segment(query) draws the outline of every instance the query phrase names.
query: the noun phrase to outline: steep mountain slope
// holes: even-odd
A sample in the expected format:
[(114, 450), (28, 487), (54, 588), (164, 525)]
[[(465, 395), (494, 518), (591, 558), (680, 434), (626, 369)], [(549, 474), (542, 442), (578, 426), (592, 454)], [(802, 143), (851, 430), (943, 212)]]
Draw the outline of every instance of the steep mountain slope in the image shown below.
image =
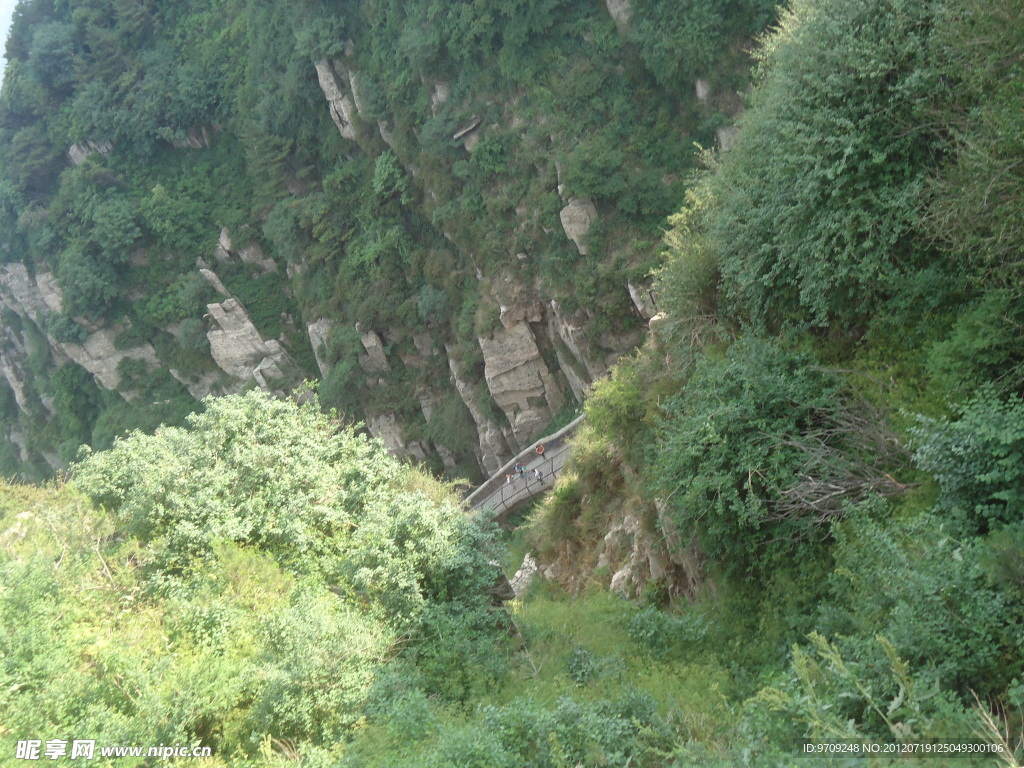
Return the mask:
[(254, 387), (283, 392), (317, 377), (323, 402), (359, 419), (394, 451), (459, 475), (491, 471), (575, 407), (590, 383), (637, 343), (654, 308), (643, 287), (656, 255), (661, 222), (676, 206), (696, 148), (726, 141), (746, 78), (748, 40), (771, 19), (771, 3), (753, 0), (714, 4), (525, 2), (496, 13), (485, 3), (306, 2), (273, 7), (233, 0), (164, 4), (110, 0), (56, 3), (45, 0), (20, 4), (6, 52), (10, 61), (0, 102), (2, 265), (4, 421), (8, 443), (1, 469), (39, 476), (63, 465), (82, 442), (104, 447), (123, 428), (179, 421), (203, 396)]

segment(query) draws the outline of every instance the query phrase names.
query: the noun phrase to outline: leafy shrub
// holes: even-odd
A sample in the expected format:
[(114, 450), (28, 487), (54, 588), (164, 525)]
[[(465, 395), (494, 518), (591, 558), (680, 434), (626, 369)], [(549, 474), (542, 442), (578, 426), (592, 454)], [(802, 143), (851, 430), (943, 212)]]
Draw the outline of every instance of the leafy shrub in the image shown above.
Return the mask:
[[(949, 267), (913, 237), (925, 176), (936, 167), (941, 139), (936, 126), (917, 116), (935, 88), (939, 77), (931, 47), (935, 3), (912, 0), (831, 0), (825, 3), (799, 2), (783, 14), (779, 30), (768, 39), (761, 55), (764, 77), (744, 117), (736, 145), (722, 155), (715, 183), (721, 205), (710, 229), (733, 313), (765, 323), (802, 322), (847, 328), (867, 321), (882, 304), (914, 284), (914, 276), (925, 271), (946, 274)], [(938, 307), (943, 297), (933, 292), (920, 297)], [(923, 314), (918, 303), (907, 321)]]
[[(692, 376), (678, 395), (666, 403), (652, 470), (677, 530), (697, 532), (702, 549), (722, 567), (733, 570), (767, 566), (784, 553), (827, 536), (828, 522), (843, 509), (828, 487), (831, 473), (856, 476), (842, 442), (850, 439), (849, 427), (842, 427), (843, 399), (839, 378), (815, 365), (810, 357), (753, 336), (743, 336), (723, 356), (709, 355), (700, 359)], [(798, 480), (809, 475), (822, 479), (806, 491), (797, 489)], [(848, 494), (854, 496), (872, 487), (870, 480), (862, 484), (853, 479)]]
[(431, 768), (514, 768), (513, 755), (509, 753), (492, 733), (477, 727), (447, 728), (441, 735), (434, 753), (425, 764)]
[(52, 317), (47, 325), (47, 330), (57, 342), (65, 343), (82, 344), (89, 335), (88, 329), (77, 323), (70, 317), (65, 314), (60, 314)]
[(45, 85), (52, 90), (60, 92), (68, 89), (74, 81), (74, 60), (80, 52), (81, 44), (77, 30), (74, 25), (57, 21), (36, 25), (32, 38), (31, 51), (28, 60), (28, 69)]
[[(944, 690), (957, 691), (969, 703), (968, 688), (981, 694), (1001, 692), (1010, 678), (1020, 672), (1020, 660), (1013, 662), (1016, 631), (1011, 628), (1021, 609), (1008, 603), (1009, 596), (991, 584), (982, 562), (989, 548), (983, 540), (958, 540), (951, 537), (943, 519), (935, 514), (923, 514), (893, 523), (886, 520), (888, 514), (883, 503), (876, 501), (863, 504), (836, 532), (834, 596), (823, 613), (822, 629), (837, 636), (838, 647), (863, 667), (862, 675), (882, 674), (887, 666), (882, 648), (873, 640), (876, 634), (884, 635), (919, 678), (919, 686), (935, 685)], [(893, 684), (882, 679), (869, 681), (872, 689), (895, 696)]]
[(588, 424), (595, 432), (614, 442), (632, 461), (639, 461), (652, 436), (648, 414), (650, 404), (648, 398), (650, 391), (646, 386), (641, 365), (636, 361), (623, 360), (612, 368), (609, 376), (596, 382), (584, 408)]
[[(783, 720), (798, 723), (804, 739), (869, 743), (889, 743), (928, 739), (969, 741), (977, 735), (974, 716), (950, 695), (933, 687), (925, 671), (918, 677), (886, 636), (878, 635), (869, 643), (879, 656), (866, 663), (863, 658), (843, 650), (818, 632), (810, 634), (807, 647), (794, 647), (790, 679), (761, 691), (748, 709), (748, 718), (762, 705), (781, 714)], [(776, 733), (789, 732), (792, 739), (798, 730), (773, 724)], [(761, 744), (770, 749), (778, 744)]]
[(546, 496), (530, 525), (530, 539), (540, 551), (543, 557), (551, 557), (563, 543), (577, 541), (580, 535), (576, 522), (581, 514), (584, 489), (579, 479), (570, 472), (563, 472), (552, 492)]
[(216, 294), (210, 283), (197, 273), (179, 275), (170, 285), (135, 305), (135, 311), (141, 324), (152, 327), (165, 327), (183, 319), (201, 317), (205, 312), (205, 305), (215, 298)]
[(117, 515), (152, 554), (152, 568), (173, 582), (186, 576), (210, 556), (216, 541), (234, 541), (264, 550), (292, 571), (322, 577), (345, 594), (363, 594), (399, 626), (413, 628), (431, 603), (460, 601), (467, 607), (480, 606), (495, 575), (487, 562), (488, 532), (462, 516), (452, 504), (439, 505), (421, 494), (403, 492), (400, 483), (404, 471), (377, 446), (347, 430), (338, 432), (315, 402), (301, 407), (289, 401), (275, 401), (259, 392), (207, 401), (206, 412), (188, 417), (189, 429), (167, 428), (150, 437), (137, 432), (117, 442), (111, 451), (94, 454), (74, 468), (76, 483)]
[(446, 327), (451, 317), (451, 305), (447, 295), (442, 291), (426, 283), (420, 290), (418, 298), (418, 313), (421, 320), (429, 327)]
[(372, 185), (375, 194), (382, 203), (395, 196), (403, 203), (409, 202), (408, 184), (405, 173), (394, 153), (389, 150), (377, 157), (375, 164)]
[(243, 303), (254, 324), (264, 337), (278, 339), (286, 329), (282, 315), (290, 314), (294, 316), (298, 314), (294, 300), (286, 289), (281, 275), (276, 271), (257, 275), (246, 265), (241, 265), (232, 270), (223, 270), (222, 278), (229, 291)]
[(938, 386), (952, 397), (957, 398), (970, 394), (983, 384), (990, 383), (1003, 391), (1018, 389), (1024, 373), (1024, 354), (1021, 349), (1024, 338), (1024, 299), (1016, 292), (997, 290), (987, 294), (974, 306), (961, 313), (948, 337), (934, 343), (929, 355), (928, 367)]
[(638, 45), (644, 63), (659, 83), (678, 92), (684, 92), (692, 88), (692, 80), (707, 72), (720, 50), (726, 2), (694, 2), (690, 0), (680, 3), (663, 0), (643, 0), (637, 3), (632, 15), (633, 28), (631, 37)]
[(188, 317), (181, 321), (179, 329), (179, 341), (183, 348), (190, 351), (208, 353), (210, 349), (209, 341), (206, 324), (202, 319), (194, 317)]
[(1006, 225), (1024, 217), (1024, 172), (1017, 160), (1024, 151), (1024, 120), (1018, 107), (1020, 99), (1020, 61), (1006, 53), (1024, 47), (1024, 31), (1019, 23), (1019, 9), (1012, 0), (960, 0), (942, 5), (935, 24), (935, 45), (940, 54), (942, 81), (933, 96), (933, 111), (952, 140), (952, 157), (931, 182), (924, 225), (968, 267), (977, 285), (1019, 286), (1024, 248), (1024, 228)]
[(515, 143), (514, 134), (488, 132), (483, 139), (473, 151), (471, 162), (487, 175), (495, 175), (507, 173), (509, 169), (508, 163)]
[(996, 531), (985, 540), (989, 549), (980, 551), (979, 557), (981, 564), (995, 584), (1008, 591), (1011, 599), (1019, 600), (1024, 594), (1024, 529), (1019, 524)]
[(586, 648), (581, 646), (576, 646), (572, 651), (566, 662), (566, 669), (571, 679), (579, 686), (583, 686), (590, 682), (594, 675), (597, 664), (597, 659), (593, 653)]
[(662, 659), (683, 654), (693, 654), (701, 649), (709, 629), (707, 620), (697, 614), (689, 612), (679, 615), (672, 615), (651, 606), (636, 613), (629, 622), (629, 635), (631, 640), (647, 648), (654, 658)]
[(82, 367), (72, 362), (67, 362), (54, 372), (49, 383), (53, 396), (53, 404), (57, 413), (56, 428), (65, 440), (82, 444), (88, 442), (91, 426), (102, 408), (103, 396), (92, 375)]
[[(414, 667), (416, 679), (426, 694), (446, 701), (468, 703), (491, 689), (508, 674), (507, 638), (494, 632), (501, 627), (492, 608), (476, 599), (476, 605), (450, 603), (429, 605), (424, 611), (414, 641), (414, 647), (407, 656)], [(477, 597), (483, 596), (487, 588), (493, 584), (493, 573), (491, 580), (478, 583)]]
[(668, 219), (670, 227), (664, 238), (666, 249), (663, 255), (663, 265), (656, 273), (656, 287), (659, 305), (669, 316), (666, 331), (672, 340), (691, 349), (700, 348), (718, 341), (722, 335), (718, 327), (719, 286), (721, 279), (717, 256), (708, 234), (709, 217), (714, 205), (712, 185), (706, 177), (687, 190), (684, 207)]
[(124, 357), (118, 362), (117, 369), (118, 375), (125, 379), (130, 386), (148, 373), (149, 367), (145, 360), (131, 357)]
[(115, 349), (124, 350), (132, 349), (140, 346), (148, 342), (152, 337), (155, 332), (152, 326), (148, 326), (137, 322), (129, 325), (115, 337), (114, 342)]
[(959, 417), (955, 421), (920, 418), (918, 427), (913, 430), (915, 441), (915, 459), (920, 467), (934, 475), (940, 489), (938, 507), (952, 516), (960, 533), (971, 535), (982, 533), (1019, 520), (1018, 512), (1024, 500), (1024, 401), (1018, 393), (1002, 398), (992, 386), (986, 386), (956, 410)]
[(120, 296), (121, 288), (121, 281), (113, 266), (106, 262), (93, 258), (75, 247), (61, 254), (57, 275), (63, 291), (64, 311), (72, 315), (83, 315), (91, 317), (102, 317), (113, 301)]

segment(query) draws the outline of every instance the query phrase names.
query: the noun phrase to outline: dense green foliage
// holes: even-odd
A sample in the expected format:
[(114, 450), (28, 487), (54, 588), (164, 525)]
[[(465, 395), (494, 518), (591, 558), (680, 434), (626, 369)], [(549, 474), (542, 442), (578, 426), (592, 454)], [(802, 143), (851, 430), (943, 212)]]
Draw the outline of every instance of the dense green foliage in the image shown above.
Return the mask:
[[(321, 351), (332, 367), (319, 391), (330, 406), (415, 413), (417, 386), (446, 371), (441, 363), (397, 370), (385, 387), (364, 386), (359, 328), (426, 328), (462, 351), (498, 323), (496, 298), (477, 289), (506, 274), (564, 296), (565, 311), (601, 306), (606, 330), (627, 326), (620, 284), (655, 267), (648, 245), (666, 213), (669, 217), (650, 343), (595, 386), (566, 471), (509, 549), (533, 548), (552, 580), (510, 603), (514, 629), (492, 601), (496, 562), (504, 559), (494, 533), (459, 510), (449, 492), (309, 406), (252, 395), (210, 401), (182, 427), (133, 434), (74, 466), (74, 490), (3, 489), (0, 571), (2, 737), (87, 730), (110, 742), (196, 741), (217, 746), (214, 765), (433, 766), (579, 766), (792, 765), (804, 740), (880, 744), (983, 740), (1003, 748), (1008, 767), (1024, 758), (1024, 412), (1021, 367), (1020, 3), (1015, 0), (794, 0), (762, 44), (756, 82), (732, 148), (718, 154), (691, 150), (691, 138), (710, 145), (725, 103), (696, 105), (688, 90), (697, 75), (739, 89), (742, 40), (770, 20), (765, 2), (636, 3), (621, 33), (601, 8), (563, 0), (518, 3), (499, 14), (482, 2), (301, 2), (287, 8), (193, 1), (167, 7), (99, 0), (74, 8), (41, 0), (20, 6), (2, 100), (0, 237), (64, 283), (69, 311), (91, 316), (184, 354), (204, 352), (193, 312), (207, 290), (187, 275), (223, 225), (291, 269), (290, 296), (280, 275), (237, 264), (222, 271), (232, 289), (261, 307), (254, 319), (298, 351), (294, 317), (343, 317)], [(24, 322), (31, 371), (56, 415), (29, 440), (70, 457), (79, 441), (112, 440), (119, 412), (76, 366), (47, 371), (42, 330)], [(327, 62), (342, 81), (359, 74), (359, 117), (346, 144), (331, 125), (311, 65)], [(557, 184), (599, 206), (586, 270), (559, 234)], [(418, 431), (465, 462), (470, 413), (456, 396), (441, 399)], [(157, 407), (180, 404), (168, 373), (127, 358), (117, 371)], [(66, 143), (114, 137), (112, 152), (62, 170)], [(494, 407), (479, 383), (479, 355), (462, 360), (483, 409)], [(77, 314), (50, 317), (49, 332), (74, 339)], [(472, 153), (452, 136), (478, 119), (482, 127)], [(385, 354), (398, 359), (413, 343), (396, 332)], [(13, 419), (18, 393), (1, 390), (0, 413)], [(188, 142), (211, 145), (186, 161)]]
[(721, 213), (712, 220), (728, 295), (738, 312), (763, 323), (804, 322), (849, 326), (867, 322), (884, 300), (934, 300), (939, 296), (922, 292), (927, 270), (941, 259), (908, 236), (918, 213), (920, 188), (940, 152), (938, 132), (924, 121), (922, 111), (939, 78), (931, 40), (935, 3), (857, 1), (835, 5), (796, 2), (786, 14), (777, 33), (761, 52), (763, 79), (753, 98), (734, 152), (725, 153), (716, 181)]
[[(184, 428), (165, 428), (150, 436), (136, 433), (75, 465), (74, 487), (53, 492), (4, 488), (1, 611), (3, 618), (4, 733), (85, 734), (105, 742), (205, 742), (223, 756), (258, 756), (262, 739), (309, 743), (335, 751), (367, 714), (376, 689), (389, 676), (400, 675), (405, 689), (457, 700), (501, 674), (508, 636), (487, 592), (495, 580), (492, 534), (461, 513), (447, 489), (388, 458), (382, 448), (331, 422), (313, 403), (301, 407), (256, 393), (213, 401)], [(463, 663), (461, 677), (450, 671)]]
[(834, 434), (843, 404), (836, 377), (813, 366), (811, 360), (754, 337), (744, 337), (730, 347), (724, 359), (713, 355), (702, 359), (680, 393), (666, 404), (654, 473), (661, 481), (661, 490), (677, 528), (698, 532), (707, 554), (741, 570), (757, 565), (776, 563), (802, 545), (821, 537), (820, 527), (829, 525), (826, 510), (806, 509), (804, 515), (790, 512), (785, 505), (788, 493), (808, 468), (810, 435), (824, 432), (834, 442), (844, 438)]
[[(653, 267), (660, 224), (675, 207), (696, 151), (680, 129), (706, 145), (740, 105), (734, 93), (749, 80), (746, 42), (772, 21), (775, 4), (761, 0), (685, 4), (659, 0), (638, 2), (620, 31), (604, 6), (572, 0), (521, 0), (497, 12), (486, 3), (376, 0), (355, 4), (310, 0), (284, 5), (231, 0), (190, 0), (171, 5), (120, 0), (28, 1), (19, 4), (7, 45), (8, 65), (0, 98), (0, 243), (4, 259), (55, 275), (64, 295), (64, 314), (51, 333), (60, 340), (81, 341), (93, 324), (116, 326), (126, 347), (153, 343), (167, 369), (208, 371), (214, 365), (199, 335), (213, 290), (196, 282), (196, 256), (208, 260), (266, 338), (280, 339), (296, 364), (291, 384), (320, 375), (305, 332), (307, 323), (323, 317), (397, 338), (426, 326), (436, 341), (468, 350), (497, 323), (478, 276), (508, 278), (560, 301), (568, 314), (601, 304), (594, 337), (633, 330), (638, 322), (621, 284)], [(411, 394), (447, 376), (443, 362), (395, 374), (406, 394), (384, 398), (358, 383), (348, 359), (325, 375), (324, 403), (361, 417), (399, 412), (409, 440), (427, 428)], [(585, 260), (564, 237), (558, 213), (570, 195), (591, 198), (601, 214)], [(221, 228), (229, 229), (236, 250), (255, 246), (278, 270), (267, 274), (246, 264), (210, 261)], [(334, 78), (356, 108), (348, 139), (340, 137), (320, 86), (320, 77)], [(101, 420), (116, 421), (109, 405), (91, 413), (92, 423), (72, 436), (56, 424), (59, 442), (85, 438)], [(140, 418), (122, 426), (143, 426), (152, 396), (134, 397)], [(473, 446), (464, 439), (453, 450), (464, 466)], [(695, 78), (710, 82), (711, 96), (695, 98)], [(480, 385), (483, 374), (467, 361), (466, 377)], [(474, 123), (480, 125), (464, 142), (452, 136)], [(68, 168), (69, 146), (80, 164)], [(26, 417), (17, 430), (36, 429)]]
[[(591, 424), (577, 440), (568, 471), (532, 521), (534, 545), (564, 569), (610, 563), (599, 575), (650, 603), (629, 624), (631, 636), (662, 659), (702, 659), (728, 652), (739, 708), (729, 728), (731, 743), (747, 746), (730, 757), (782, 764), (800, 739), (872, 742), (986, 738), (1021, 756), (1024, 538), (1021, 520), (1021, 292), (1017, 270), (1019, 123), (1019, 38), (1024, 25), (1018, 2), (862, 0), (792, 3), (761, 49), (757, 82), (730, 150), (705, 157), (665, 238), (665, 261), (656, 274), (660, 317), (652, 323), (652, 343), (598, 386), (586, 406)], [(631, 560), (618, 549), (626, 524), (639, 526)], [(706, 557), (705, 588), (692, 584), (693, 562)], [(637, 569), (647, 582), (633, 587)]]

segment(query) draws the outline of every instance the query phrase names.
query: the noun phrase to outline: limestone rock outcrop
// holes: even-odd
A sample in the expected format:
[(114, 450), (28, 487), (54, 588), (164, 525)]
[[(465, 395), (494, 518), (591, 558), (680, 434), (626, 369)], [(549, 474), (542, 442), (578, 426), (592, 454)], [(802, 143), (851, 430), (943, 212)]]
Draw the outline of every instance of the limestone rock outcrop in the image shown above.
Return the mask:
[(649, 320), (655, 316), (658, 312), (655, 302), (652, 290), (638, 287), (627, 281), (627, 289), (635, 307), (644, 320)]
[(521, 448), (527, 446), (542, 434), (544, 428), (564, 404), (563, 396), (541, 355), (532, 331), (526, 322), (507, 328), (499, 328), (491, 338), (483, 337), (478, 339), (484, 357), (486, 382), (492, 397), (508, 418), (517, 447)]
[(451, 347), (446, 346), (446, 350), (453, 383), (460, 397), (470, 413), (476, 427), (479, 443), (479, 447), (476, 453), (478, 462), (489, 475), (497, 472), (513, 454), (501, 429), (483, 413), (475, 397), (474, 387), (460, 376), (458, 366)]
[(694, 539), (686, 540), (681, 537), (670, 520), (666, 518), (661, 504), (656, 501), (645, 512), (658, 518), (657, 527), (649, 521), (645, 526), (639, 513), (627, 513), (611, 525), (603, 540), (596, 566), (613, 571), (610, 583), (610, 590), (628, 598), (635, 597), (649, 581), (660, 582), (670, 595), (694, 600), (705, 583), (704, 558)]
[(720, 127), (716, 129), (716, 133), (721, 150), (726, 151), (735, 143), (738, 133), (735, 126), (730, 125)]
[(60, 345), (66, 355), (92, 374), (103, 388), (116, 391), (121, 383), (121, 377), (117, 370), (120, 362), (125, 358), (143, 360), (150, 369), (155, 368), (160, 364), (153, 347), (148, 343), (126, 350), (119, 350), (113, 342), (119, 333), (114, 329), (102, 329), (88, 335), (83, 344), (64, 343)]
[(227, 262), (237, 259), (244, 263), (259, 266), (263, 273), (273, 272), (277, 270), (276, 263), (265, 255), (259, 243), (254, 241), (236, 250), (229, 231), (226, 227), (221, 229), (218, 244), (214, 251), (214, 256), (218, 261)]
[(367, 428), (373, 437), (379, 439), (389, 451), (400, 456), (410, 456), (419, 461), (426, 461), (429, 452), (426, 445), (419, 441), (406, 441), (403, 436), (402, 430), (394, 414), (387, 413), (370, 416), (366, 422)]
[(83, 142), (76, 142), (69, 147), (68, 156), (71, 161), (75, 166), (79, 165), (90, 155), (96, 153), (103, 155), (107, 155), (112, 148), (112, 142), (108, 141), (103, 141), (97, 142), (92, 140)]
[(504, 328), (508, 329), (523, 323), (538, 323), (542, 321), (544, 312), (543, 306), (539, 301), (535, 300), (527, 303), (500, 304), (499, 309), (499, 318)]
[(588, 246), (586, 242), (586, 237), (592, 226), (598, 219), (596, 207), (592, 201), (576, 197), (570, 197), (566, 205), (560, 212), (560, 218), (563, 229), (566, 235), (576, 246), (581, 255), (588, 255)]
[(234, 297), (221, 302), (207, 305), (208, 313), (215, 326), (207, 334), (213, 359), (221, 369), (236, 381), (235, 391), (240, 390), (254, 379), (263, 389), (272, 389), (271, 381), (283, 378), (283, 368), (292, 365), (287, 353), (278, 341), (264, 339), (253, 323), (245, 309)]
[(37, 273), (34, 277), (29, 274), (24, 264), (16, 262), (0, 266), (0, 293), (3, 297), (5, 305), (22, 317), (30, 319), (39, 324), (47, 312), (60, 312), (62, 307), (62, 296), (54, 276), (48, 272)]
[(625, 33), (629, 27), (629, 20), (631, 15), (632, 9), (630, 0), (605, 0), (606, 7), (616, 26), (620, 33)]
[(326, 376), (329, 370), (327, 354), (329, 334), (336, 324), (336, 322), (327, 318), (320, 318), (308, 324), (307, 329), (314, 355), (321, 375)]
[[(155, 351), (149, 343), (127, 350), (118, 349), (113, 342), (122, 328), (95, 329), (81, 344), (58, 342), (50, 337), (49, 341), (57, 365), (69, 358), (80, 365), (95, 377), (99, 385), (115, 392), (122, 380), (117, 368), (123, 358), (141, 359), (154, 369), (159, 363)], [(54, 277), (50, 272), (42, 272), (32, 277), (22, 263), (10, 263), (0, 268), (0, 295), (5, 306), (40, 328), (46, 328), (46, 318), (52, 313), (59, 313), (62, 308), (62, 295)], [(4, 365), (5, 377), (17, 378), (19, 367), (12, 358)], [(19, 381), (10, 383), (16, 394), (23, 388)]]
[(710, 95), (710, 85), (707, 80), (698, 78), (695, 82), (695, 94), (699, 102), (703, 103), (707, 103)]
[(230, 296), (229, 292), (217, 274), (211, 270), (206, 268), (201, 268), (199, 271), (200, 275), (211, 285), (218, 294), (225, 296)]
[(371, 330), (362, 334), (361, 341), (365, 354), (359, 356), (359, 364), (365, 372), (372, 375), (391, 372), (391, 367), (387, 360), (383, 342), (378, 334)]
[[(550, 305), (551, 311), (548, 315), (548, 332), (553, 341), (557, 339), (572, 355), (577, 362), (577, 366), (582, 367), (586, 379), (592, 381), (602, 377), (607, 373), (607, 367), (600, 360), (594, 359), (587, 352), (590, 343), (587, 338), (584, 324), (571, 318), (564, 313), (560, 305), (556, 300), (551, 300)], [(569, 360), (561, 364), (563, 371), (574, 367)]]
[(531, 553), (527, 553), (520, 567), (517, 571), (510, 583), (513, 591), (516, 598), (521, 597), (526, 591), (539, 571), (539, 568), (536, 560)]
[[(458, 450), (404, 437), (434, 418), (449, 386), (455, 390), (473, 418), (465, 437), (483, 471), (494, 474), (519, 450), (536, 440), (563, 406), (570, 391), (581, 402), (591, 382), (602, 375), (628, 339), (617, 333), (595, 339), (585, 335), (591, 315), (584, 310), (569, 315), (544, 295), (541, 283), (521, 281), (518, 260), (510, 258), (510, 266), (490, 284), (488, 300), (496, 305), (501, 323), (491, 335), (476, 339), (480, 351), (466, 349), (467, 361), (456, 361), (452, 347), (443, 348), (429, 330), (391, 327), (377, 331), (356, 326), (360, 340), (358, 361), (370, 388), (392, 381), (396, 375), (410, 375), (420, 408), (410, 424), (406, 411), (358, 414), (391, 451), (418, 461), (438, 460), (453, 470), (467, 457)], [(218, 276), (214, 259), (198, 258), (197, 271), (219, 296), (207, 306), (205, 331), (215, 369), (168, 371), (195, 397), (234, 392), (253, 385), (284, 395), (307, 374), (294, 362), (280, 340), (264, 338), (245, 307)], [(54, 275), (45, 271), (33, 274), (21, 263), (0, 264), (0, 304), (22, 317), (25, 329), (16, 321), (0, 328), (0, 376), (7, 381), (19, 407), (26, 414), (39, 413), (42, 395), (26, 382), (33, 376), (26, 361), (33, 349), (30, 339), (45, 335), (54, 315), (62, 312), (62, 295)], [(47, 336), (50, 371), (71, 359), (91, 373), (102, 388), (119, 392), (129, 401), (136, 398), (117, 371), (125, 358), (144, 362), (147, 370), (154, 371), (168, 366), (149, 342), (119, 350), (115, 341), (126, 329), (124, 325), (73, 318), (83, 330), (81, 343), (66, 343)], [(306, 329), (319, 375), (328, 376), (332, 365), (326, 349), (337, 320), (322, 316), (307, 322)], [(225, 228), (214, 255), (218, 261), (273, 266), (257, 247), (239, 248)], [(641, 314), (647, 315), (642, 289), (629, 285), (629, 291)], [(184, 322), (162, 328), (183, 343), (193, 343), (183, 336)], [(435, 380), (438, 365), (447, 362), (451, 381)], [(574, 199), (569, 208), (589, 205)], [(567, 232), (585, 236), (570, 225)]]
[(355, 125), (356, 115), (355, 102), (343, 86), (343, 80), (336, 63), (324, 58), (315, 65), (320, 86), (328, 102), (331, 116), (342, 137), (354, 141), (358, 138)]
[(211, 144), (210, 139), (210, 128), (212, 127), (214, 131), (219, 131), (221, 126), (210, 126), (198, 124), (190, 127), (182, 133), (180, 132), (169, 139), (169, 143), (176, 149), (192, 149), (196, 150), (209, 148)]
[(430, 95), (432, 112), (436, 115), (439, 108), (446, 103), (450, 95), (450, 87), (448, 82), (440, 81), (433, 84), (430, 90)]
[(220, 378), (220, 373), (216, 371), (208, 371), (198, 375), (193, 372), (183, 371), (170, 368), (169, 373), (188, 390), (191, 396), (197, 400), (201, 400), (212, 393)]

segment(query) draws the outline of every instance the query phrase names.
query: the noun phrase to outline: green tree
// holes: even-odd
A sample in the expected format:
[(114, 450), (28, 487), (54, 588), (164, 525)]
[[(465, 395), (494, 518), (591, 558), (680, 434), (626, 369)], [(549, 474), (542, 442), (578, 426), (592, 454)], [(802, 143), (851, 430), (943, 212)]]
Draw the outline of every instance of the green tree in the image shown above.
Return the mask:
[(62, 287), (66, 311), (76, 315), (80, 314), (92, 317), (102, 317), (114, 299), (120, 295), (120, 280), (112, 265), (89, 255), (77, 248), (73, 247), (61, 254), (57, 273)]
[(1020, 523), (1016, 512), (1024, 501), (1024, 402), (1018, 393), (1002, 396), (989, 384), (956, 409), (958, 418), (937, 420), (922, 418), (914, 431), (916, 444), (915, 459), (921, 467), (935, 476), (941, 490), (938, 506), (956, 521), (958, 531), (964, 535), (984, 534), (1006, 525)]
[(693, 88), (693, 80), (708, 72), (720, 52), (725, 14), (732, 3), (727, 0), (716, 0), (712, 2), (696, 2), (689, 0), (681, 3), (662, 0), (642, 0), (635, 5), (631, 14), (632, 38), (638, 46), (644, 62), (659, 83), (678, 92), (685, 92)]
[(53, 21), (35, 26), (33, 30), (31, 49), (28, 59), (28, 70), (41, 82), (53, 91), (65, 95), (69, 94), (74, 80), (74, 61), (80, 49), (77, 30), (74, 25), (58, 21)]

